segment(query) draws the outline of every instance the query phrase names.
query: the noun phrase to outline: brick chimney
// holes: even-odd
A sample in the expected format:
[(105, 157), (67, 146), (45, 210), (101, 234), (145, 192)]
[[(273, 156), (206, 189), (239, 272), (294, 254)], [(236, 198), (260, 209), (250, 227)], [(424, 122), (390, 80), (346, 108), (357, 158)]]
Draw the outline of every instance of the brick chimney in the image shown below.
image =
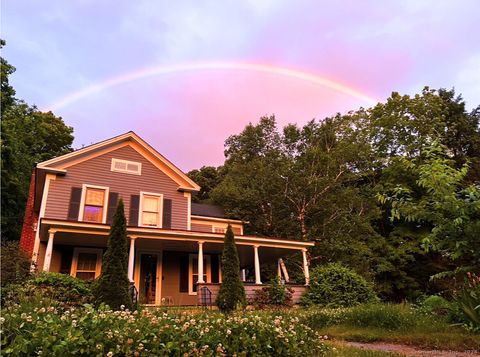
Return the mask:
[(35, 242), (35, 238), (38, 221), (38, 215), (35, 211), (34, 208), (35, 192), (36, 170), (35, 167), (32, 171), (31, 182), (30, 181), (29, 193), (26, 206), (23, 224), (20, 241), (20, 248), (24, 251), (30, 256), (33, 256), (33, 251)]

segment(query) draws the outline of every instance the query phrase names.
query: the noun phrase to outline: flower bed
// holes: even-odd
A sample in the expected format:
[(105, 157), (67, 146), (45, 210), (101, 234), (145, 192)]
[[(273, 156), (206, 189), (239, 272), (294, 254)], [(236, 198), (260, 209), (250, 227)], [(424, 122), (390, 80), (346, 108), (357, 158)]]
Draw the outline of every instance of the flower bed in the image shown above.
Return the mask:
[(243, 312), (225, 316), (217, 312), (201, 313), (184, 312), (180, 313), (167, 313), (160, 310), (144, 310), (140, 312), (120, 311), (112, 311), (103, 306), (97, 310), (88, 305), (78, 308), (73, 307), (63, 311), (51, 306), (40, 307), (37, 303), (37, 307), (14, 305), (5, 308), (1, 319), (2, 331), (2, 352), (6, 355), (37, 355), (60, 356), (70, 355), (143, 356), (163, 355), (176, 356), (212, 355), (225, 356), (290, 356), (294, 355), (317, 356), (322, 355), (327, 349), (316, 332), (301, 323), (294, 313), (278, 315), (274, 312)]

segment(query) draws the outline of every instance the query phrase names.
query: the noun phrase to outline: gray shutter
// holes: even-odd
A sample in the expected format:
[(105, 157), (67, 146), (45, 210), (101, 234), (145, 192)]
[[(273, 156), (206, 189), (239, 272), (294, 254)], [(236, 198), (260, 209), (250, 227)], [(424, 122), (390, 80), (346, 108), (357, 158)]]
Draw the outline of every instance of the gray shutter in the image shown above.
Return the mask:
[(171, 229), (172, 223), (172, 200), (170, 199), (164, 199), (163, 202), (163, 215), (162, 228), (167, 229)]
[(78, 221), (79, 214), (80, 204), (82, 193), (82, 188), (80, 187), (72, 187), (71, 190), (70, 201), (68, 213), (68, 220), (73, 220)]
[(111, 224), (118, 204), (118, 200), (119, 194), (115, 192), (110, 192), (109, 194), (108, 203), (107, 214), (107, 218), (106, 222), (107, 224)]
[(138, 195), (131, 195), (130, 205), (129, 226), (138, 226), (139, 206), (140, 200), (140, 196)]
[(180, 274), (179, 291), (184, 293), (188, 293), (188, 287), (189, 275), (188, 277), (189, 271), (189, 259), (188, 255), (181, 255), (179, 258), (180, 270)]

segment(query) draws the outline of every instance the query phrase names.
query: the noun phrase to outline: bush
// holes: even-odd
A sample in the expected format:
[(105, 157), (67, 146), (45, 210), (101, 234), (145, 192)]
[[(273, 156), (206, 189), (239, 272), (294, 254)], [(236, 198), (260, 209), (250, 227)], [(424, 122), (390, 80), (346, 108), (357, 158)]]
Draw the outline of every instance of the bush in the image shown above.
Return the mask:
[(259, 308), (264, 308), (268, 306), (285, 307), (289, 307), (293, 305), (292, 296), (294, 291), (281, 283), (277, 277), (270, 282), (268, 286), (264, 287), (260, 290), (256, 290), (254, 294), (253, 300), (250, 302), (254, 305)]
[(2, 355), (20, 355), (33, 356), (37, 355), (56, 356), (82, 355), (87, 356), (180, 356), (184, 355), (229, 356), (309, 356), (313, 354), (320, 356), (326, 353), (327, 347), (322, 344), (319, 334), (301, 323), (296, 315), (286, 313), (282, 315), (276, 313), (240, 312), (228, 316), (214, 312), (199, 314), (185, 312), (174, 314), (169, 314), (159, 310), (146, 309), (141, 312), (119, 311), (111, 311), (103, 305), (96, 311), (90, 304), (80, 308), (74, 308), (62, 312), (53, 307), (32, 307), (28, 310), (19, 306), (11, 306), (4, 310), (0, 320), (1, 330), (5, 332), (2, 337)]
[(43, 272), (34, 276), (23, 284), (11, 284), (5, 291), (5, 297), (6, 303), (19, 303), (28, 300), (29, 297), (39, 297), (52, 302), (60, 307), (67, 308), (73, 306), (81, 306), (82, 304), (92, 302), (93, 298), (91, 291), (91, 283), (79, 279), (68, 275), (57, 273), (47, 272)]
[(473, 332), (480, 332), (480, 277), (475, 274), (469, 273), (465, 281), (464, 285), (456, 295), (455, 300), (463, 315), (466, 322), (464, 325), (464, 327)]
[(451, 307), (451, 303), (442, 297), (437, 295), (432, 295), (425, 298), (420, 304), (418, 308), (419, 311), (428, 314), (436, 315), (441, 316), (446, 316), (450, 314)]
[(20, 284), (26, 281), (31, 276), (31, 265), (32, 263), (30, 258), (24, 251), (20, 249), (18, 242), (9, 241), (11, 242), (2, 242), (0, 254), (1, 268), (1, 287), (3, 288), (11, 284)]
[(216, 304), (221, 311), (228, 313), (240, 306), (245, 305), (246, 301), (244, 286), (240, 278), (240, 266), (238, 254), (234, 238), (232, 227), (229, 224), (225, 235), (224, 246), (221, 260), (222, 268), (222, 283), (217, 297)]
[(364, 278), (352, 270), (339, 264), (334, 263), (323, 266), (320, 266), (313, 269), (310, 276), (310, 287), (306, 294), (302, 297), (302, 303), (306, 305), (319, 305), (329, 307), (343, 307), (354, 306), (363, 303), (370, 303), (378, 300), (374, 292), (372, 284), (368, 283)]

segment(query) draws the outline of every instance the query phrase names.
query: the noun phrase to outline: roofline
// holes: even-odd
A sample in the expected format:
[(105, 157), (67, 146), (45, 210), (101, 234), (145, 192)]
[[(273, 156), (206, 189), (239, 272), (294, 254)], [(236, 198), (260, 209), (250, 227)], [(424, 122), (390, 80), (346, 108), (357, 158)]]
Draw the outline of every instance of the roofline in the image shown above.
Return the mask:
[(175, 165), (172, 162), (162, 155), (142, 138), (132, 131), (128, 132), (99, 142), (60, 156), (37, 164), (37, 168), (48, 169), (48, 166), (56, 163), (60, 161), (84, 154), (110, 144), (129, 138), (135, 141), (151, 153), (168, 167), (176, 174), (180, 176), (186, 182), (192, 186), (190, 187), (179, 186), (179, 190), (186, 191), (199, 191), (201, 187), (197, 184)]
[(204, 220), (209, 220), (229, 222), (236, 223), (244, 223), (244, 221), (240, 220), (225, 218), (217, 217), (202, 215), (191, 215), (192, 220), (193, 219)]
[[(153, 235), (160, 235), (168, 237), (198, 238), (213, 243), (223, 243), (224, 233), (212, 233), (182, 230), (175, 230), (156, 228), (126, 226), (129, 236), (144, 237), (150, 237)], [(314, 241), (299, 241), (275, 238), (239, 235), (234, 238), (238, 244), (273, 246), (280, 248), (301, 250), (315, 245)], [(84, 222), (50, 219), (43, 218), (40, 224), (50, 225), (54, 225), (58, 227), (64, 227), (64, 231), (70, 228), (89, 229), (94, 230), (88, 232), (103, 232), (100, 234), (108, 234), (110, 227), (108, 224), (87, 223)]]

